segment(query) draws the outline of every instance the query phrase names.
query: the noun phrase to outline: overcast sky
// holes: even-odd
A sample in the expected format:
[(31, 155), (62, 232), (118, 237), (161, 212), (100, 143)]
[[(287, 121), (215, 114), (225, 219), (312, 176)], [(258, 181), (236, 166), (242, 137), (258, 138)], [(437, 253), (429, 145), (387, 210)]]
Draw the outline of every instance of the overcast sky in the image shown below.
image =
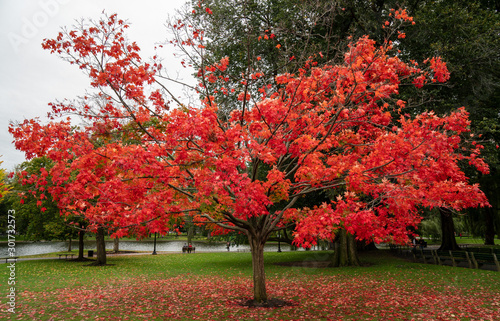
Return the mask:
[[(48, 103), (66, 98), (71, 99), (84, 94), (88, 87), (89, 81), (76, 66), (70, 64), (42, 49), (41, 44), (44, 38), (54, 38), (63, 26), (70, 26), (81, 18), (99, 19), (104, 9), (107, 14), (117, 13), (119, 18), (130, 22), (129, 35), (130, 40), (136, 41), (144, 53), (143, 57), (152, 57), (154, 44), (167, 38), (168, 34), (164, 25), (168, 15), (175, 15), (175, 9), (183, 5), (184, 0), (150, 0), (142, 1), (116, 0), (88, 0), (82, 1), (60, 0), (0, 0), (0, 107), (2, 117), (0, 117), (0, 153), (3, 163), (0, 167), (10, 171), (25, 160), (23, 154), (14, 148), (12, 136), (8, 132), (9, 122), (46, 116), (49, 110)], [(180, 70), (180, 65), (169, 63), (169, 67)]]

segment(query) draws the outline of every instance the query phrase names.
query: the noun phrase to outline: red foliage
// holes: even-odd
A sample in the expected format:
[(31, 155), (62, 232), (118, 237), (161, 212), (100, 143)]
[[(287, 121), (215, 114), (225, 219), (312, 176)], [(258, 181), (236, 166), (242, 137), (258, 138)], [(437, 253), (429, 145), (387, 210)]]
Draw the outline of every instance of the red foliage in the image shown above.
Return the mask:
[[(468, 131), (468, 114), (463, 108), (442, 118), (430, 112), (412, 117), (404, 114), (405, 102), (396, 99), (401, 82), (413, 81), (418, 88), (428, 81), (444, 81), (450, 76), (441, 58), (431, 58), (429, 70), (422, 70), (389, 54), (392, 49), (390, 42), (380, 48), (367, 36), (351, 44), (342, 65), (316, 67), (310, 61), (298, 75), (282, 74), (275, 79), (282, 87), (271, 93), (268, 86), (262, 89), (263, 98), (253, 97), (246, 91), (237, 95), (244, 108), (235, 110), (226, 122), (218, 118), (215, 97), (207, 97), (201, 109), (185, 107), (169, 110), (159, 88), (155, 86), (158, 65), (151, 66), (140, 59), (138, 46), (125, 40), (124, 29), (128, 26), (114, 15), (87, 28), (60, 34), (56, 39), (44, 41), (44, 48), (57, 53), (86, 71), (93, 86), (101, 90), (99, 96), (85, 99), (78, 107), (71, 104), (54, 104), (50, 117), (54, 119), (68, 113), (75, 113), (87, 120), (88, 125), (76, 128), (67, 120), (45, 124), (35, 120), (27, 120), (18, 126), (10, 128), (18, 149), (25, 151), (27, 157), (47, 156), (56, 163), (51, 172), (25, 178), (41, 189), (46, 175), (51, 175), (54, 185), (48, 189), (64, 213), (81, 212), (92, 224), (110, 226), (117, 229), (148, 223), (149, 231), (165, 232), (178, 217), (188, 213), (197, 213), (198, 219), (216, 223), (227, 229), (250, 230), (256, 216), (267, 220), (265, 233), (272, 232), (286, 214), (286, 218), (297, 222), (296, 243), (308, 245), (318, 237), (331, 239), (337, 228), (343, 227), (360, 238), (405, 242), (408, 227), (419, 223), (418, 207), (446, 207), (458, 210), (471, 206), (486, 206), (486, 198), (476, 185), (469, 185), (465, 176), (458, 166), (458, 161), (466, 159), (485, 174), (488, 168), (479, 156), (480, 148), (462, 151), (462, 135)], [(300, 197), (313, 191), (342, 187), (347, 191), (336, 200), (316, 208), (294, 208), (294, 203)], [(224, 81), (229, 57), (200, 70), (200, 76), (209, 82)], [(395, 11), (396, 19), (410, 20), (405, 11)], [(258, 175), (263, 162), (270, 169), (266, 175)], [(285, 202), (277, 211), (274, 205)], [(254, 78), (262, 77), (261, 73), (253, 73)], [(258, 100), (248, 108), (251, 99)]]

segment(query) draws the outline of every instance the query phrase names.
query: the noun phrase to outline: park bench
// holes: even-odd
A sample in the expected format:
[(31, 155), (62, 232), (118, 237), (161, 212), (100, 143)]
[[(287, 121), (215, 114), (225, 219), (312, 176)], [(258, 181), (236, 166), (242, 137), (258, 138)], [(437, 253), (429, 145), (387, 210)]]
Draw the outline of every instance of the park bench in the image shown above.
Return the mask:
[(468, 267), (472, 269), (472, 262), (469, 253), (465, 251), (435, 251), (436, 255), (436, 258), (439, 265), (443, 265), (445, 261), (451, 261), (451, 265), (455, 267), (456, 267), (462, 262), (463, 262), (467, 263)]
[(183, 246), (182, 251), (184, 253), (189, 253), (193, 252), (194, 254), (195, 250), (195, 247)]
[(437, 264), (437, 259), (435, 254), (433, 250), (424, 250), (421, 248), (414, 248), (412, 251), (414, 257), (414, 261), (416, 262), (420, 259), (422, 259), (424, 263), (428, 263), (427, 260), (432, 260), (432, 263)]
[(490, 248), (480, 247), (476, 247), (466, 246), (462, 248), (464, 251), (478, 253), (491, 253), (491, 249)]
[(67, 261), (68, 256), (70, 256), (71, 260), (75, 254), (73, 253), (60, 253), (62, 254), (58, 254), (60, 260), (63, 255)]
[(389, 248), (391, 251), (398, 252), (398, 251), (401, 247), (401, 245), (395, 244), (391, 244), (393, 243), (389, 244)]
[(449, 251), (442, 251), (436, 250), (435, 253), (438, 264), (439, 265), (453, 265), (452, 262), (453, 262), (453, 258)]
[(496, 270), (500, 272), (500, 266), (499, 262), (495, 253), (477, 253), (471, 252), (471, 257), (474, 264), (474, 266), (477, 270), (480, 266), (487, 265), (494, 265), (496, 266)]
[(415, 263), (421, 260), (425, 263), (432, 263), (441, 265), (450, 264), (454, 267), (456, 267), (463, 263), (469, 268), (475, 268), (477, 269), (483, 266), (488, 265), (494, 266), (496, 270), (500, 272), (500, 264), (494, 250), (489, 248), (488, 250), (484, 249), (477, 251), (448, 251), (428, 250), (424, 250), (420, 248), (414, 248), (412, 251)]
[(471, 268), (472, 268), (472, 264), (469, 253), (465, 251), (449, 251), (452, 258), (452, 263), (454, 267), (459, 266), (457, 265), (463, 262), (467, 263), (468, 267)]
[(402, 245), (393, 244), (389, 244), (389, 249), (394, 253), (399, 254), (403, 254), (408, 252), (408, 251), (412, 248), (406, 245), (402, 246)]
[(467, 247), (466, 250), (468, 252), (481, 253), (485, 253), (489, 254), (493, 253), (497, 255), (497, 258), (500, 254), (500, 248), (482, 247)]
[(8, 256), (6, 257), (1, 257), (0, 260), (5, 260), (5, 263), (8, 263), (8, 260), (15, 260), (15, 262), (18, 258), (18, 256)]

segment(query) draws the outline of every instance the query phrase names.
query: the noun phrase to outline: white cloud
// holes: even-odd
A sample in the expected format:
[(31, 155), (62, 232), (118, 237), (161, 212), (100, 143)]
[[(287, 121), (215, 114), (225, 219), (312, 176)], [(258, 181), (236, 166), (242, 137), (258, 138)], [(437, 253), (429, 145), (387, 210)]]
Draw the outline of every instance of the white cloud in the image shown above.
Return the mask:
[[(164, 24), (169, 15), (175, 14), (175, 9), (181, 6), (183, 2), (159, 0), (136, 2), (138, 1), (108, 0), (104, 1), (94, 0), (79, 1), (59, 0), (41, 0), (37, 1), (0, 1), (0, 108), (1, 112), (0, 123), (0, 158), (4, 163), (0, 166), (10, 171), (18, 164), (24, 161), (24, 155), (16, 150), (12, 143), (12, 136), (7, 132), (9, 121), (19, 121), (36, 117), (45, 117), (49, 110), (48, 103), (66, 98), (71, 99), (84, 94), (89, 82), (77, 67), (66, 62), (42, 49), (41, 44), (44, 38), (54, 38), (63, 26), (70, 26), (82, 18), (99, 19), (104, 9), (107, 14), (117, 13), (120, 19), (130, 21), (129, 38), (138, 43), (146, 57), (152, 56), (155, 43), (165, 40), (168, 34)], [(173, 67), (180, 69), (180, 65)]]

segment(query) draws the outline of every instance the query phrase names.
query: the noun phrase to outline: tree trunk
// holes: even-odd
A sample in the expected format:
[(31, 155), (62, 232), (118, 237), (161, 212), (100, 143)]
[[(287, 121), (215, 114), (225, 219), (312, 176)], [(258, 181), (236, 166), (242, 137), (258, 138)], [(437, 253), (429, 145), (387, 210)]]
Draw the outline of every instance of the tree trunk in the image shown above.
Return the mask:
[(116, 253), (120, 252), (119, 251), (119, 238), (115, 238), (114, 240), (113, 251)]
[(188, 244), (192, 244), (192, 240), (194, 236), (194, 223), (193, 225), (192, 220), (191, 218), (185, 223), (188, 224), (187, 235)]
[(68, 250), (68, 252), (71, 252), (72, 250), (72, 241), (71, 237), (69, 237)]
[(359, 266), (360, 264), (357, 252), (357, 248), (356, 241), (354, 235), (347, 233), (346, 229), (341, 229), (336, 237), (335, 244), (333, 262), (332, 262), (334, 267), (353, 266)]
[(266, 241), (263, 237), (255, 237), (250, 235), (248, 236), (252, 254), (253, 281), (254, 287), (254, 302), (258, 304), (262, 303), (267, 301), (267, 296), (265, 279), (264, 258), (264, 245)]
[(442, 242), (439, 250), (444, 251), (452, 250), (453, 251), (460, 249), (456, 241), (455, 236), (455, 231), (452, 213), (449, 209), (443, 208), (439, 208), (440, 216), (441, 220)]
[(81, 230), (79, 230), (78, 233), (79, 241), (78, 245), (79, 249), (78, 254), (78, 260), (84, 260), (84, 237), (85, 231)]
[(378, 250), (378, 248), (376, 246), (375, 242), (371, 241), (368, 244), (366, 241), (362, 240), (360, 241), (356, 241), (357, 246), (357, 250), (361, 252), (362, 251), (369, 251)]
[(495, 222), (498, 214), (499, 206), (499, 199), (500, 191), (498, 187), (498, 182), (500, 182), (497, 170), (494, 166), (491, 169), (490, 175), (485, 175), (479, 174), (479, 180), (481, 185), (481, 189), (485, 192), (491, 207), (486, 207), (479, 210), (482, 215), (484, 212), (484, 222), (485, 226), (484, 233), (484, 239), (485, 245), (495, 245), (495, 238), (496, 230), (499, 225)]
[(494, 215), (495, 211), (497, 211), (496, 207), (491, 206), (493, 207), (487, 207), (483, 209), (485, 216), (486, 229), (485, 232), (485, 245), (494, 245), (495, 232)]
[(106, 263), (106, 255), (105, 242), (104, 238), (105, 236), (103, 227), (99, 227), (97, 230), (96, 237), (97, 261), (96, 259), (95, 265), (105, 265)]

